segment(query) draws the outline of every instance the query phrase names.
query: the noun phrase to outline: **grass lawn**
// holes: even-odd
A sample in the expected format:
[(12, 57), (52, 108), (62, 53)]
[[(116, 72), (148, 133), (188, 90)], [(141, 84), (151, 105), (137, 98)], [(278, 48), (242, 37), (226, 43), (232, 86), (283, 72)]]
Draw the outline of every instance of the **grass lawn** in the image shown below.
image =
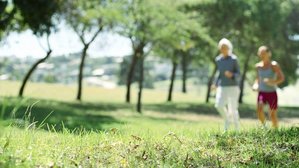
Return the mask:
[(93, 87), (84, 88), (83, 102), (77, 102), (73, 100), (76, 91), (74, 86), (55, 85), (30, 83), (25, 91), (25, 98), (21, 99), (13, 97), (17, 94), (19, 83), (0, 81), (0, 110), (1, 114), (0, 129), (0, 167), (297, 167), (299, 163), (299, 107), (281, 107), (279, 114), (281, 128), (279, 130), (261, 129), (256, 120), (254, 106), (250, 105), (241, 105), (240, 110), (242, 130), (237, 133), (233, 131), (226, 133), (222, 133), (222, 121), (212, 104), (203, 104), (201, 96), (196, 93), (185, 94), (175, 93), (175, 101), (171, 103), (165, 103), (166, 92), (146, 90), (144, 98), (143, 114), (135, 112), (135, 104), (130, 105), (123, 103), (124, 95), (124, 88), (109, 90)]
[[(29, 82), (26, 87), (24, 92), (24, 96), (41, 99), (46, 99), (64, 101), (74, 101), (77, 93), (77, 85), (48, 84), (44, 83), (31, 83)], [(83, 87), (82, 100), (88, 102), (100, 102), (119, 103), (123, 103), (125, 100), (125, 94), (126, 92), (125, 87), (118, 87), (114, 89), (105, 89), (100, 87), (92, 86), (88, 86), (84, 85)], [(167, 90), (160, 90), (144, 89), (143, 98), (143, 103), (162, 103), (166, 102), (167, 94)], [(187, 94), (183, 94), (178, 92), (174, 92), (173, 98), (175, 102), (202, 102), (204, 97), (205, 92), (200, 93), (198, 92), (192, 92)], [(19, 82), (4, 81), (0, 81), (0, 96), (17, 96), (21, 83)], [(135, 103), (137, 100), (137, 86), (132, 85), (132, 91), (131, 95), (132, 103)]]

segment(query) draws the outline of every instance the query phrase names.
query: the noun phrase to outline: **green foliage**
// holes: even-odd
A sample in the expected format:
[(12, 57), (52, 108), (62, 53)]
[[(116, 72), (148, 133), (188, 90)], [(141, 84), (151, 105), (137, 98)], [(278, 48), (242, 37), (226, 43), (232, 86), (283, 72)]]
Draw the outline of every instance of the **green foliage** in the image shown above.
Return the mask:
[(82, 0), (65, 0), (63, 7), (64, 12), (63, 13), (63, 17), (67, 23), (80, 37), (82, 42), (83, 39), (84, 43), (89, 43), (85, 36), (92, 33), (97, 32), (98, 29), (103, 28), (111, 28), (116, 22), (120, 16), (119, 11), (118, 3), (114, 1), (110, 0), (88, 0), (90, 1)]
[(55, 27), (54, 19), (53, 18), (55, 14), (59, 11), (60, 7), (61, 0), (50, 0), (52, 1), (46, 0), (13, 0), (13, 2), (15, 6), (18, 10), (19, 11), (22, 18), (23, 19), (19, 20), (21, 27), (25, 27), (28, 26), (33, 32), (35, 34), (40, 36), (44, 34), (50, 34), (51, 30)]
[(251, 13), (250, 10), (250, 2), (247, 1), (231, 0), (226, 1), (222, 0), (216, 0), (214, 1), (199, 2), (196, 4), (190, 5), (185, 8), (190, 11), (197, 11), (197, 17), (201, 18), (200, 15), (203, 15), (205, 19), (202, 20), (207, 28), (211, 31), (209, 35), (213, 37), (217, 41), (222, 37), (232, 37), (238, 34), (242, 29), (244, 25), (250, 18)]
[(96, 1), (84, 1), (76, 0), (74, 1), (70, 0), (65, 2), (63, 7), (64, 11), (64, 17), (67, 23), (69, 23), (76, 32), (86, 31), (91, 31), (92, 28), (97, 27), (99, 26), (98, 15), (98, 13), (94, 11), (101, 5), (96, 3)]
[(134, 49), (141, 45), (147, 45), (158, 41), (165, 38), (164, 37), (169, 35), (175, 27), (176, 22), (172, 19), (178, 16), (175, 12), (175, 7), (173, 7), (175, 3), (171, 5), (170, 1), (161, 1), (155, 0), (151, 1), (133, 0), (128, 2), (124, 4), (122, 12), (123, 18), (121, 23), (120, 21), (120, 28), (118, 32), (123, 35), (131, 39), (133, 47)]
[[(273, 59), (279, 62), (286, 77), (286, 81), (279, 87), (283, 87), (296, 82), (297, 78), (296, 71), (298, 68), (298, 61), (297, 56), (299, 53), (298, 46), (299, 46), (298, 42), (294, 42), (290, 37), (295, 33), (289, 30), (294, 23), (288, 21), (290, 17), (294, 14), (298, 7), (292, 5), (291, 1), (285, 1), (287, 2), (277, 0), (273, 1), (265, 1), (261, 2), (265, 5), (261, 5), (259, 0), (256, 5), (258, 9), (256, 13), (257, 22), (261, 31), (256, 33), (261, 37), (260, 43), (265, 43), (272, 48), (273, 55)], [(264, 7), (268, 5), (268, 8)]]
[(12, 21), (14, 16), (16, 12), (16, 9), (12, 7), (9, 3), (9, 1), (5, 0), (1, 0), (0, 3), (0, 40), (5, 34), (6, 32), (7, 34), (9, 30), (10, 32), (10, 28), (14, 26), (12, 26)]
[[(293, 41), (292, 38), (297, 31), (296, 26), (298, 24), (298, 20), (296, 16), (298, 12), (298, 6), (296, 1), (291, 1), (275, 0), (271, 1), (263, 0), (243, 1), (237, 0), (230, 0), (226, 1), (222, 0), (208, 0), (206, 1), (197, 1), (187, 5), (184, 7), (190, 12), (194, 12), (196, 17), (197, 17), (203, 21), (205, 27), (208, 29), (210, 37), (216, 42), (223, 37), (230, 39), (234, 45), (235, 52), (239, 57), (241, 63), (241, 67), (246, 65), (249, 57), (249, 73), (255, 73), (254, 68), (254, 64), (259, 61), (255, 56), (258, 47), (262, 45), (269, 45), (273, 50), (273, 59), (279, 62), (285, 74), (287, 81), (280, 87), (283, 87), (295, 82), (297, 78), (296, 73), (297, 67), (297, 56), (299, 52), (298, 47), (298, 42)], [(205, 18), (202, 20), (202, 16)]]
[(297, 1), (290, 1), (290, 4), (292, 7), (291, 11), (286, 21), (285, 25), (287, 32), (287, 34), (292, 35), (294, 35), (299, 34), (299, 2)]
[[(199, 45), (201, 43), (206, 43), (205, 48), (209, 46), (210, 38), (205, 27), (200, 24), (197, 19), (193, 17), (192, 13), (190, 14), (187, 10), (183, 8), (184, 4), (183, 2), (177, 3), (171, 7), (171, 11), (168, 11), (164, 14), (169, 17), (163, 21), (165, 25), (159, 32), (160, 37), (154, 45), (154, 52), (158, 54), (159, 56), (171, 59), (172, 61), (179, 62), (184, 54), (191, 57), (199, 56), (199, 50), (205, 47)], [(206, 57), (197, 57), (196, 61), (197, 60), (204, 60)]]

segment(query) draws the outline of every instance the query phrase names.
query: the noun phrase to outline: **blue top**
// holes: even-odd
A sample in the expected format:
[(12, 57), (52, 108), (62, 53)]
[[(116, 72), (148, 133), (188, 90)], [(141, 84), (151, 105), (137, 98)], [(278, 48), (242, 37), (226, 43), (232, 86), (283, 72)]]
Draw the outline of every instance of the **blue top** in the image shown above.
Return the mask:
[[(217, 70), (219, 71), (219, 75), (217, 79), (216, 84), (218, 86), (238, 86), (239, 84), (240, 69), (238, 63), (237, 58), (235, 55), (224, 57), (222, 55), (218, 55), (220, 56), (217, 56), (215, 61), (216, 61)], [(233, 77), (231, 78), (227, 78), (225, 75), (225, 71), (229, 71), (233, 73)]]
[(260, 67), (258, 67), (258, 69), (259, 83), (258, 83), (259, 85), (258, 90), (264, 92), (275, 92), (276, 90), (276, 86), (270, 86), (268, 85), (263, 81), (265, 78), (274, 79), (276, 78), (276, 75), (272, 68), (272, 66), (269, 67), (265, 69)]

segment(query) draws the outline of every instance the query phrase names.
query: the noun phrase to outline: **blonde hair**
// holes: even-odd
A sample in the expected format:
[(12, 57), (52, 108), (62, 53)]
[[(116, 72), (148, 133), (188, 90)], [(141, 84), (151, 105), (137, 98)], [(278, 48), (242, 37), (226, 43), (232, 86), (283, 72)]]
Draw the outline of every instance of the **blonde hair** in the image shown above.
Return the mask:
[(264, 45), (263, 45), (258, 48), (257, 56), (258, 54), (259, 56), (262, 51), (263, 50), (267, 51), (265, 52), (271, 53), (271, 52), (268, 46)]
[(218, 45), (218, 49), (221, 49), (222, 46), (225, 45), (229, 48), (229, 53), (232, 54), (233, 49), (233, 45), (232, 44), (228, 39), (224, 38), (223, 38), (219, 41)]

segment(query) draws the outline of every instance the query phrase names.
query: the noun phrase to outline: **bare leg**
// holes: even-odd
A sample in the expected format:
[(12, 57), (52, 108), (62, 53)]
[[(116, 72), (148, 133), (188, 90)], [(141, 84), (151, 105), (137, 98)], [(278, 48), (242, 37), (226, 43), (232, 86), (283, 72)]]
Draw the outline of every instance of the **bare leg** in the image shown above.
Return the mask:
[(270, 115), (270, 116), (272, 123), (273, 128), (278, 128), (278, 122), (277, 113), (277, 109), (270, 109), (270, 113), (269, 111)]
[(259, 102), (258, 105), (257, 110), (257, 114), (258, 118), (263, 125), (265, 125), (265, 115), (263, 109), (263, 103)]

